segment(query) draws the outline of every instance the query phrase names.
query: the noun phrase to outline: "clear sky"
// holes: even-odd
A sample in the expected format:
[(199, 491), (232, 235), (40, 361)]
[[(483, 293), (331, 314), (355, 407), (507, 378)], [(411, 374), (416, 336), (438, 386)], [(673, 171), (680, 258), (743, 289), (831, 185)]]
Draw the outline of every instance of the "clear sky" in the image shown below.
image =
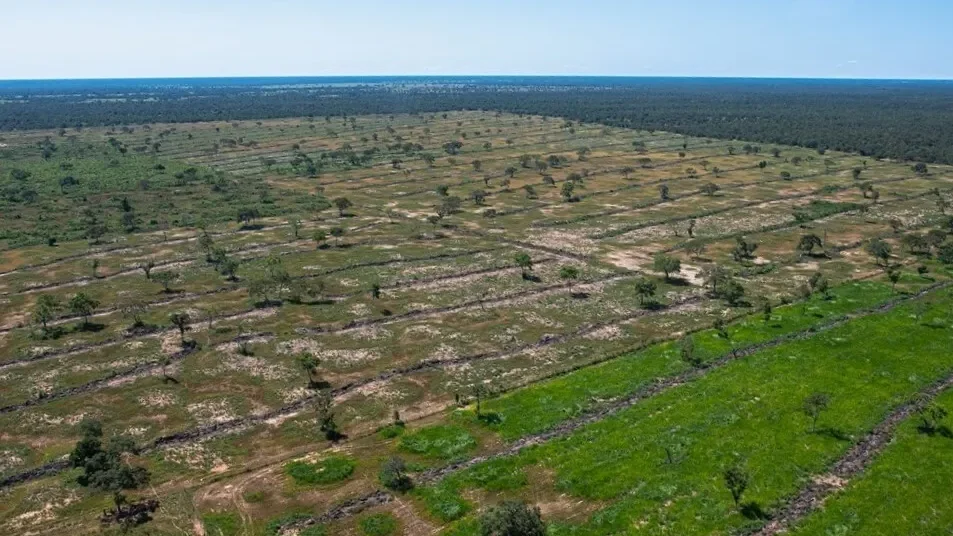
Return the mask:
[(443, 74), (541, 74), (893, 78), (953, 78), (953, 0), (302, 0), (0, 0), (0, 79), (219, 76)]

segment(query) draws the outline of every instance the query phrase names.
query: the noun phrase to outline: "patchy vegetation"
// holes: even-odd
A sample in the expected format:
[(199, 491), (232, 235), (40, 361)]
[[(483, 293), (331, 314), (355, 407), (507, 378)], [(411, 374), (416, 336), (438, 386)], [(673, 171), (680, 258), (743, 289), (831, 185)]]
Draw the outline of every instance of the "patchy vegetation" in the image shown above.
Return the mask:
[[(550, 117), (469, 111), (410, 115), (335, 115), (273, 120), (114, 126), (11, 134), (2, 180), (38, 189), (36, 199), (11, 201), (0, 265), (0, 528), (9, 532), (98, 532), (102, 518), (112, 529), (160, 533), (204, 530), (206, 534), (478, 534), (485, 529), (584, 534), (652, 526), (684, 534), (768, 529), (771, 521), (807, 516), (786, 502), (877, 429), (876, 441), (892, 436), (879, 420), (915, 418), (938, 437), (948, 422), (946, 397), (918, 414), (902, 404), (949, 374), (951, 250), (953, 172), (940, 164), (923, 168), (854, 154), (623, 129)], [(148, 189), (137, 189), (133, 178), (156, 174)], [(68, 170), (79, 182), (54, 183)]]

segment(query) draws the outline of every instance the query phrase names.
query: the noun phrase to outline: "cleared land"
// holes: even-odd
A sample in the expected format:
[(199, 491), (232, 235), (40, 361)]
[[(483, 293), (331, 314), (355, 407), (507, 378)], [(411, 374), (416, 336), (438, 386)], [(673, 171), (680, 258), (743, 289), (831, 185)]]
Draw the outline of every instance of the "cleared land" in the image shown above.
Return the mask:
[[(151, 484), (128, 495), (160, 500), (153, 520), (131, 530), (154, 534), (378, 534), (477, 533), (479, 512), (506, 497), (537, 503), (556, 534), (701, 534), (767, 530), (781, 521), (804, 532), (888, 533), (894, 526), (871, 501), (911, 448), (943, 466), (943, 434), (918, 434), (911, 426), (918, 392), (948, 406), (953, 338), (949, 222), (953, 168), (868, 159), (858, 155), (619, 129), (542, 117), (473, 112), (439, 114), (290, 119), (25, 132), (8, 137), (0, 172), (4, 192), (0, 267), (0, 528), (16, 534), (96, 533), (113, 496), (79, 486), (67, 459), (87, 418), (101, 421), (106, 436), (125, 434), (140, 448), (128, 461), (152, 472)], [(890, 490), (893, 501), (915, 514), (919, 533), (940, 533), (950, 522), (920, 501), (918, 488), (937, 485), (940, 475), (927, 471)], [(382, 488), (377, 472), (392, 455), (405, 459), (415, 489), (396, 493)], [(744, 467), (752, 479), (739, 508), (723, 485), (721, 472), (734, 463)], [(331, 443), (320, 430), (316, 403), (328, 396), (344, 439)], [(813, 392), (831, 399), (815, 428), (801, 406)], [(797, 508), (799, 496), (819, 491), (831, 507), (820, 514)], [(660, 252), (680, 262), (669, 278), (654, 262)], [(50, 297), (62, 305), (44, 320), (36, 314)], [(838, 476), (858, 448), (866, 459)], [(298, 360), (305, 353), (321, 359), (310, 372)], [(900, 439), (886, 448), (865, 448), (896, 433)], [(86, 309), (66, 306), (78, 293), (89, 298)], [(182, 331), (169, 320), (183, 312), (189, 317)], [(692, 339), (694, 351), (683, 359), (684, 336)]]

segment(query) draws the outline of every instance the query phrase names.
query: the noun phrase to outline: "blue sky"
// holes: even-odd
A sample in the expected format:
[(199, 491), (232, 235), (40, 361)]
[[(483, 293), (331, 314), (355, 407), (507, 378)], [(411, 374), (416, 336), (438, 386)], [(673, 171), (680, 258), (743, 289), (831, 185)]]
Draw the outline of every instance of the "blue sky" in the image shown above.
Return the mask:
[(0, 0), (5, 25), (0, 34), (0, 79), (197, 76), (427, 74), (537, 74), (893, 78), (953, 78), (953, 1), (947, 0), (629, 0), (353, 0), (349, 1), (299, 0)]

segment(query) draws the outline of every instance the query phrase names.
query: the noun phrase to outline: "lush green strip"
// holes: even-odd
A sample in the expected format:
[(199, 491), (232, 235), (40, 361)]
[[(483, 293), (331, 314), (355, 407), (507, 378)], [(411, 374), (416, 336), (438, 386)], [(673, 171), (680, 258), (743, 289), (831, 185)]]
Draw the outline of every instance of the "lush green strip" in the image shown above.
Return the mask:
[[(894, 441), (866, 471), (863, 476), (850, 483), (847, 489), (826, 502), (824, 508), (806, 519), (792, 534), (799, 536), (857, 535), (874, 536), (949, 534), (953, 524), (953, 445), (949, 428), (940, 428), (938, 433), (929, 434), (921, 432), (922, 421), (917, 417), (902, 424)], [(936, 403), (947, 410), (953, 409), (953, 390), (937, 398)], [(952, 422), (948, 416), (945, 424)]]
[[(739, 463), (751, 473), (751, 482), (744, 499), (748, 515), (770, 508), (797, 491), (811, 475), (819, 474), (896, 406), (953, 369), (949, 354), (953, 338), (950, 298), (944, 293), (921, 299), (930, 305), (921, 312), (918, 303), (903, 305), (888, 313), (863, 317), (815, 336), (766, 350), (709, 372), (705, 377), (672, 389), (565, 437), (527, 450), (514, 457), (497, 459), (444, 479), (431, 493), (450, 498), (469, 486), (494, 490), (522, 488), (521, 476), (529, 466), (543, 466), (555, 480), (555, 491), (592, 501), (610, 502), (584, 525), (555, 525), (555, 534), (711, 534), (760, 525), (761, 521), (741, 515), (721, 480), (724, 468)], [(822, 415), (816, 433), (802, 410), (803, 400), (816, 391), (830, 394), (831, 407)], [(427, 504), (435, 515), (441, 515), (435, 504)]]
[[(502, 437), (510, 440), (542, 431), (579, 414), (607, 399), (628, 395), (644, 387), (656, 378), (670, 376), (687, 370), (688, 365), (680, 360), (677, 342), (656, 345), (597, 366), (579, 370), (565, 376), (526, 387), (484, 404), (487, 411), (497, 413), (502, 419), (496, 426)], [(807, 303), (775, 308), (768, 323), (758, 314), (728, 327), (730, 343), (718, 337), (714, 330), (701, 331), (693, 336), (697, 355), (707, 360), (731, 350), (732, 343), (738, 348), (760, 343), (823, 323), (834, 317), (885, 302), (893, 295), (889, 285), (873, 282), (852, 282), (832, 290), (830, 301), (817, 296)]]

